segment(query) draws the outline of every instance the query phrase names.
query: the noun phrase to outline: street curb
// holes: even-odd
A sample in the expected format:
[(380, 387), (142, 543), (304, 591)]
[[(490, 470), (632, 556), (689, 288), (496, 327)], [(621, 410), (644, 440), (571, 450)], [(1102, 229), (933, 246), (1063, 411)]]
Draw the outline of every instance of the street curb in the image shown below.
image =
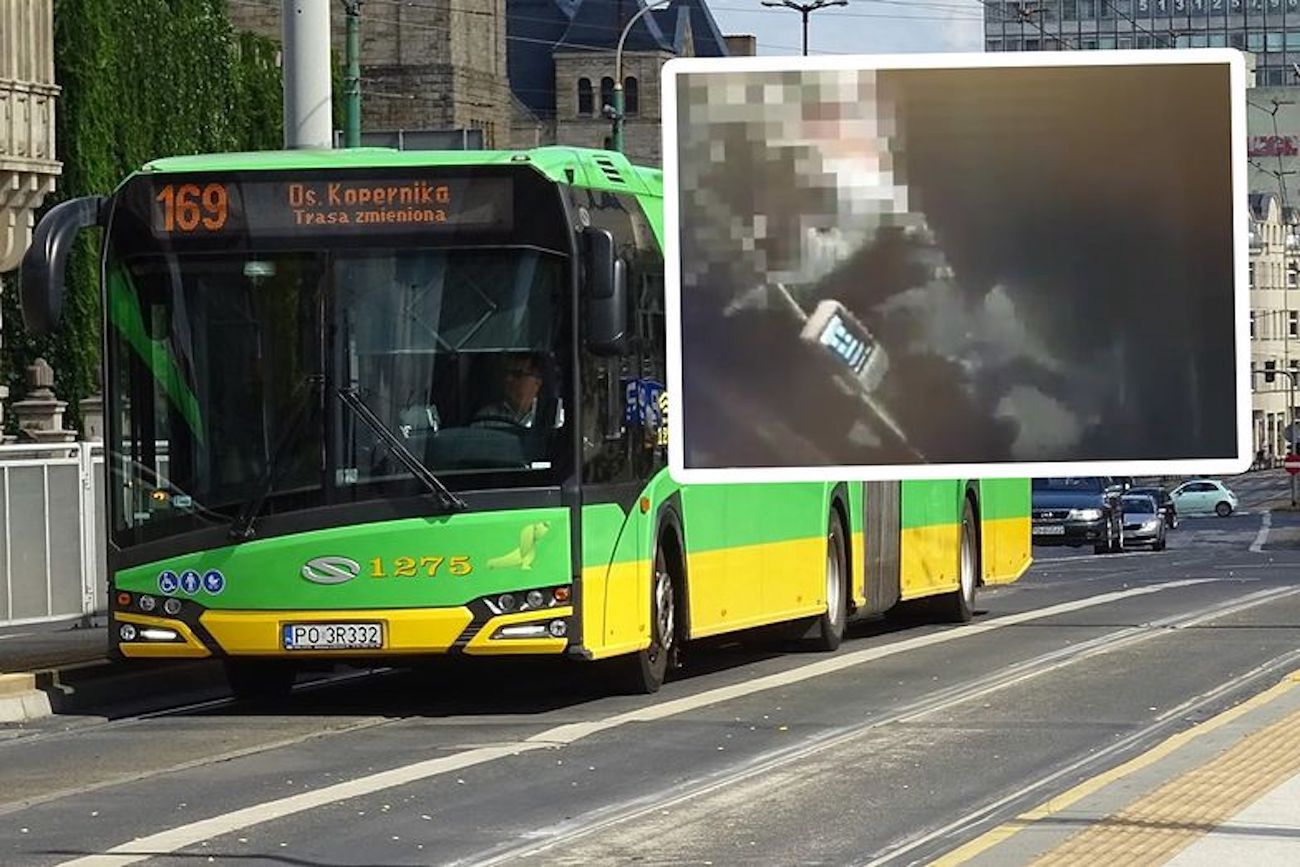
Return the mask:
[(100, 658), (40, 671), (0, 674), (0, 724), (28, 723), (60, 714), (93, 714), (108, 707), (167, 698), (173, 702), (178, 694), (223, 689), (226, 683), (221, 664), (214, 660), (135, 663), (125, 664)]

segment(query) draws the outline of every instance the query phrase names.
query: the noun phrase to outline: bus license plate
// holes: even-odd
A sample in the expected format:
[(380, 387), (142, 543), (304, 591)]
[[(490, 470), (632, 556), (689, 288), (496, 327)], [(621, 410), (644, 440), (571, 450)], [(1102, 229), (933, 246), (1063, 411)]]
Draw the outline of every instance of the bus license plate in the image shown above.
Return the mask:
[(380, 623), (289, 623), (282, 626), (282, 637), (284, 650), (383, 649), (383, 629)]
[(1035, 525), (1032, 529), (1033, 535), (1064, 535), (1065, 529), (1064, 525)]

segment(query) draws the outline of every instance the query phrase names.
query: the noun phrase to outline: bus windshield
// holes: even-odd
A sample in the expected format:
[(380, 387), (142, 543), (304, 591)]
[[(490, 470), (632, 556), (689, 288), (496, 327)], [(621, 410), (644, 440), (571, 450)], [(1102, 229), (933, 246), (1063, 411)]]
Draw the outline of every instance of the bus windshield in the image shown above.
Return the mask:
[(377, 434), (340, 400), (340, 390), (353, 393), (440, 480), (453, 489), (553, 484), (564, 460), (566, 388), (564, 337), (565, 259), (537, 249), (384, 247), (180, 252), (119, 244), (110, 249), (107, 272), (110, 319), (109, 356), (113, 476), (122, 498), (113, 508), (115, 541), (125, 545), (230, 520), (265, 488), (262, 515), (398, 495), (412, 496), (425, 490)]

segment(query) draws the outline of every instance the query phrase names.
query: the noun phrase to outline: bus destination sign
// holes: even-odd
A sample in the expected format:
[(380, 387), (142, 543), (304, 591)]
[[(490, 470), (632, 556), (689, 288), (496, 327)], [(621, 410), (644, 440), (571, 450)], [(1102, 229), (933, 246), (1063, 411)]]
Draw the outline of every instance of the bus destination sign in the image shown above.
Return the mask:
[(173, 239), (248, 235), (253, 237), (334, 234), (363, 235), (373, 232), (421, 232), (445, 230), (509, 230), (513, 222), (513, 184), (508, 178), (340, 178), (336, 176), (265, 180), (244, 177), (238, 180), (158, 179), (152, 187), (151, 226), (155, 237)]

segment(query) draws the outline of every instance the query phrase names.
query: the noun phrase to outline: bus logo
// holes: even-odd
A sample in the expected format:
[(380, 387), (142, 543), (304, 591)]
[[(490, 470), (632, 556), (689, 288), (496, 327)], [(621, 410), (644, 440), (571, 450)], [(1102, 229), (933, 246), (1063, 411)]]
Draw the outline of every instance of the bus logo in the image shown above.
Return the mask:
[(348, 558), (339, 556), (327, 556), (312, 559), (303, 565), (301, 572), (303, 578), (314, 583), (326, 585), (340, 584), (352, 580), (360, 574), (360, 564)]

